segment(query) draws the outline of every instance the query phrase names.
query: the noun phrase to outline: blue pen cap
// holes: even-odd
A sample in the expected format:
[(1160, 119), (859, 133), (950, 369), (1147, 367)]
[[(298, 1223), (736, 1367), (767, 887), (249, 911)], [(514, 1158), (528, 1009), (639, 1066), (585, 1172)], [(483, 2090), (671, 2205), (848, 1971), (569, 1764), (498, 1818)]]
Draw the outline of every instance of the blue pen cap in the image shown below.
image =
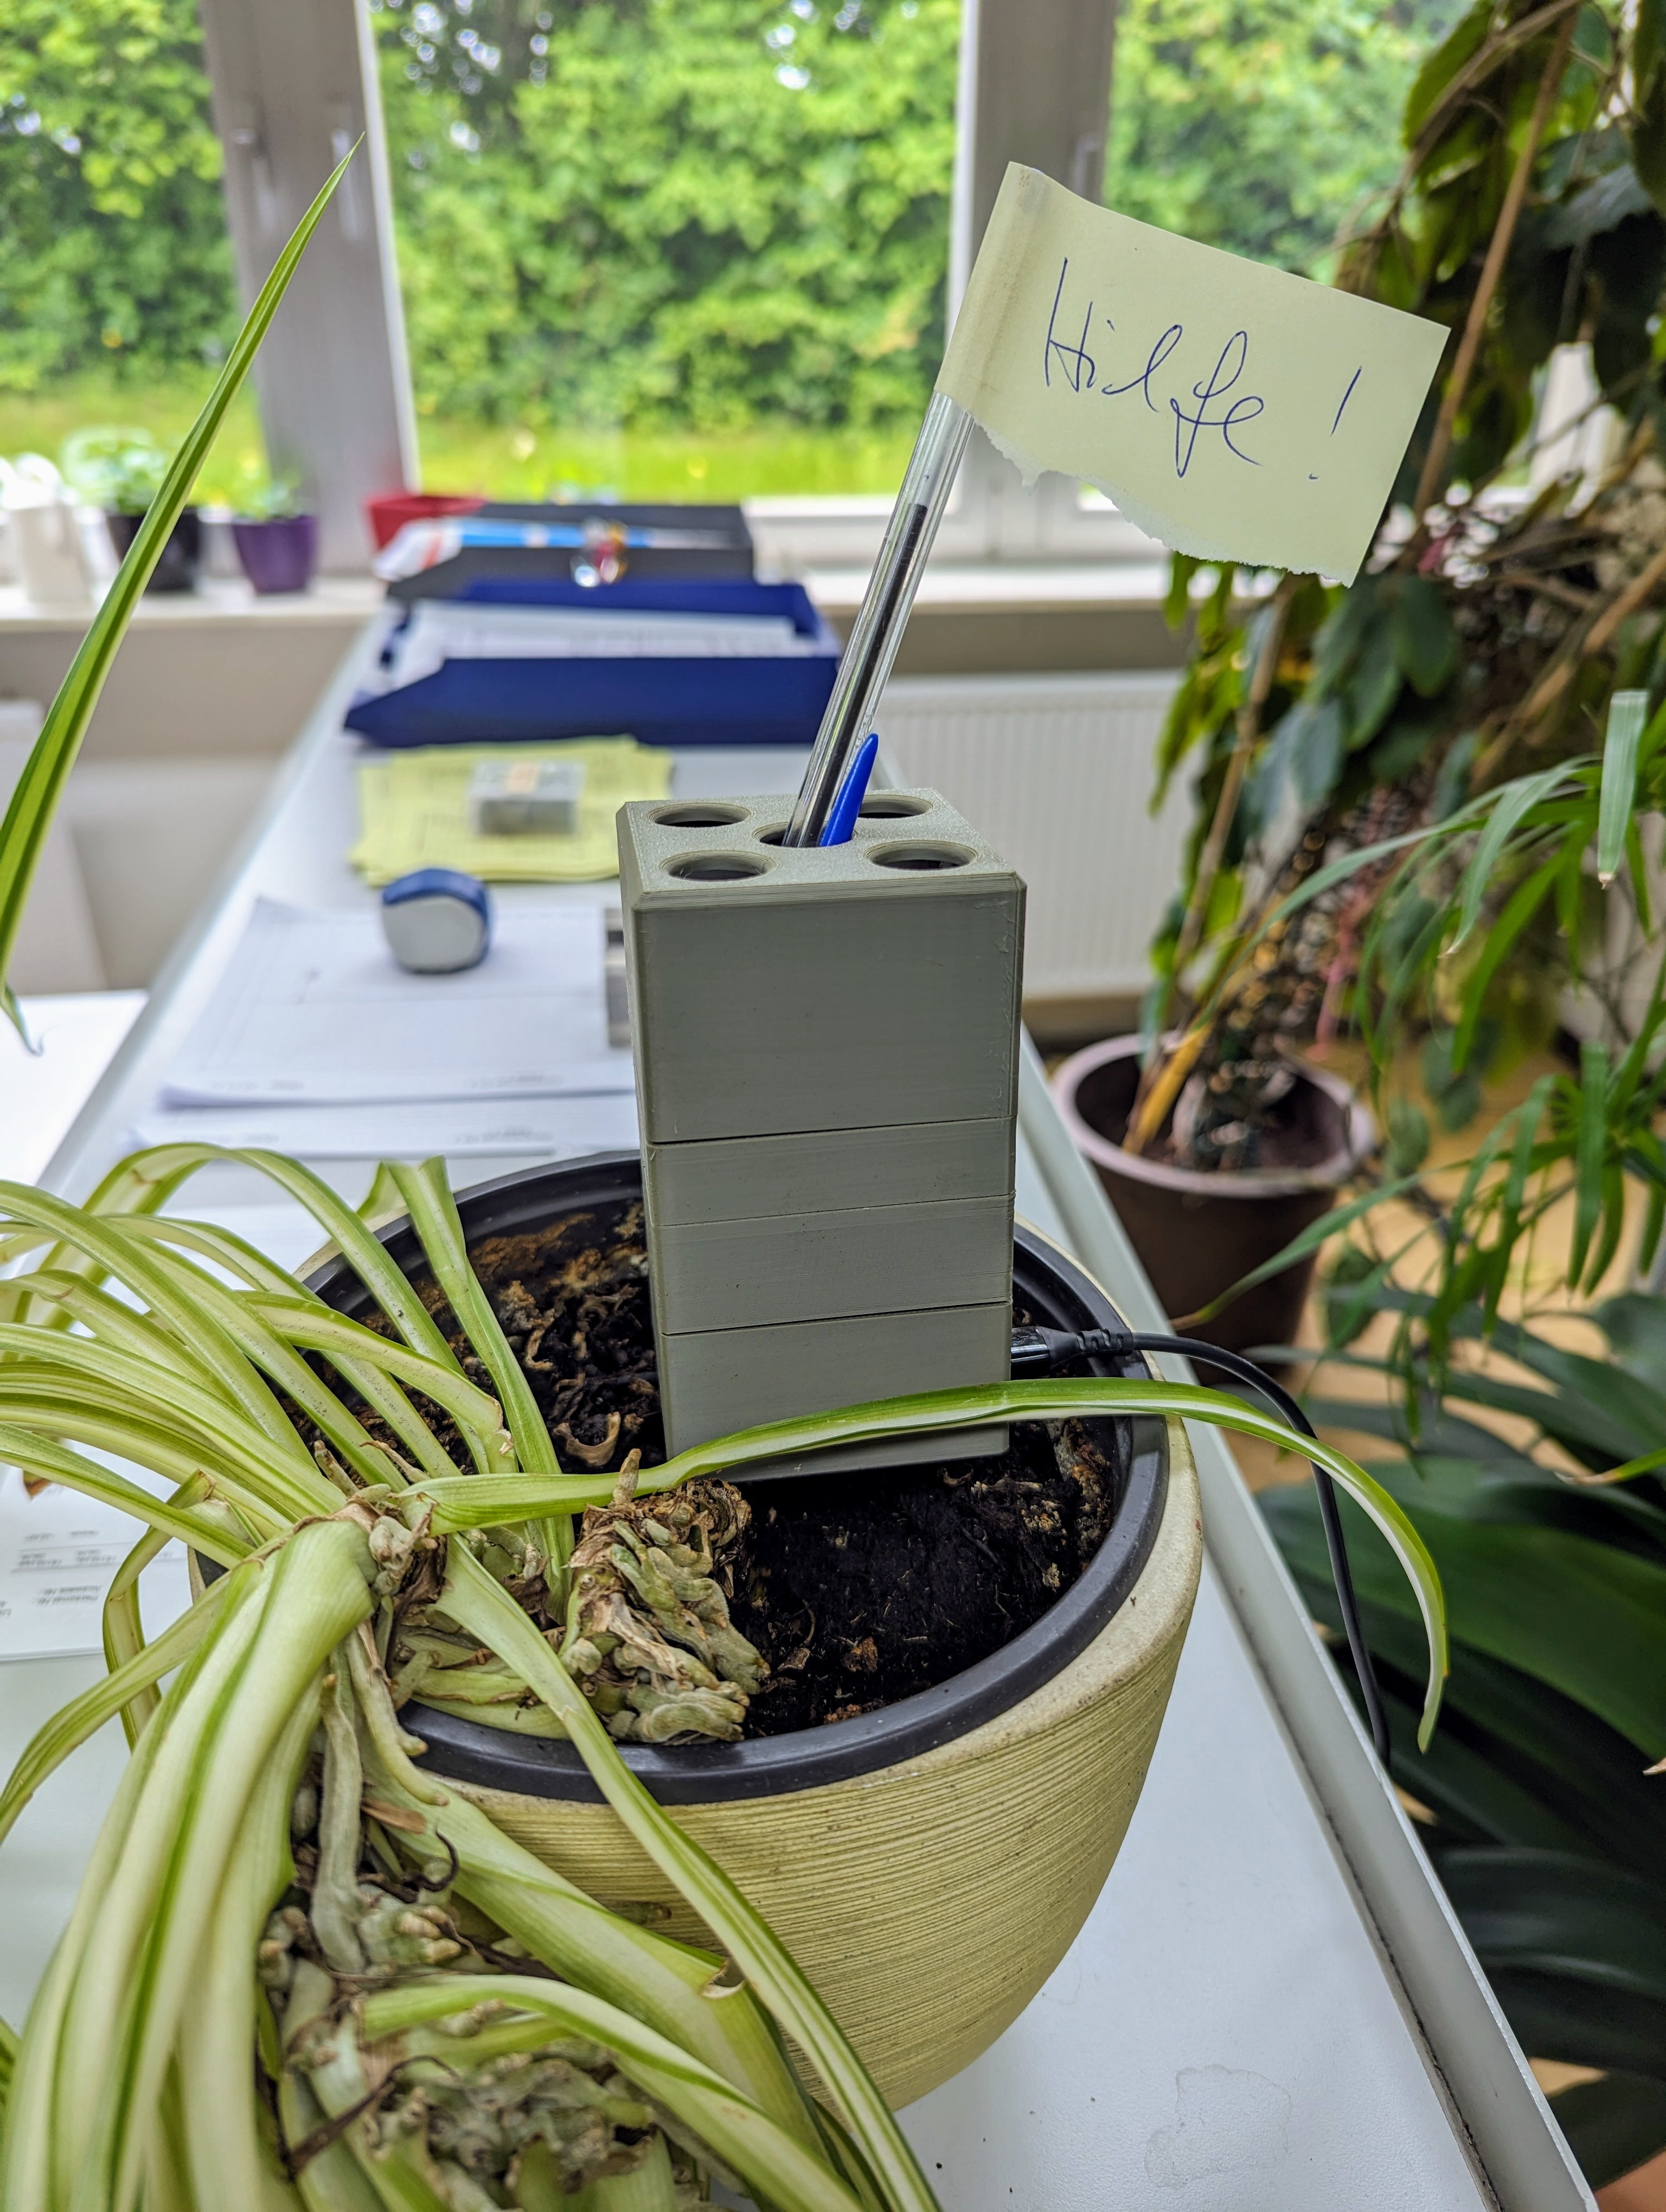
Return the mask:
[(400, 965), (414, 973), (454, 973), (475, 966), (484, 957), (491, 941), (491, 898), (481, 880), (460, 871), (433, 867), (411, 872), (385, 886), (380, 896), (383, 930), (391, 951)]

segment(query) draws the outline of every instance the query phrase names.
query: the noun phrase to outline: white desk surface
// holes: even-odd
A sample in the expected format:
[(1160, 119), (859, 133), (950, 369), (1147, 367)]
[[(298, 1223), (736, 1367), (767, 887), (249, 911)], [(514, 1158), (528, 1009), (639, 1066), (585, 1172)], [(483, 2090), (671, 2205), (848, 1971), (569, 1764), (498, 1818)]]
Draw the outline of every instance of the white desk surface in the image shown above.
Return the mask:
[(34, 1182), (47, 1165), (146, 1000), (141, 991), (77, 993), (24, 999), (21, 1006), (29, 1036), (27, 1047), (5, 1018), (0, 1017), (0, 1179)]
[[(1198, 1437), (1212, 1557), (1152, 1770), (1116, 1869), (1076, 1944), (1031, 2008), (982, 2059), (905, 2115), (947, 2212), (1111, 2212), (1173, 2205), (1178, 2212), (1459, 2212), (1497, 2203), (1535, 2212), (1591, 2204), (1333, 1682), (1219, 1445)], [(220, 972), (257, 894), (333, 907), (368, 898), (342, 858), (355, 828), (351, 776), (358, 746), (337, 729), (353, 661), (301, 740), (256, 833), (42, 1180), (80, 1196), (117, 1157)], [(119, 1732), (107, 1728), (48, 1784), (0, 1852), (0, 2015), (17, 2024), (61, 1925), (123, 1759)], [(1019, 1211), (1083, 1256), (1136, 1322), (1156, 1325), (1148, 1289), (1090, 1179), (1078, 1174), (1033, 1063), (1026, 1070), (1018, 1165)], [(215, 1169), (186, 1187), (179, 1206), (232, 1224), (289, 1264), (319, 1242), (304, 1216), (240, 1172)], [(8, 1765), (49, 1712), (94, 1677), (98, 1660), (65, 1656), (0, 1666), (0, 1759)], [(679, 796), (794, 787), (800, 757), (756, 750), (679, 756)], [(353, 1195), (368, 1182), (368, 1167), (338, 1162), (325, 1171)], [(471, 1182), (528, 1162), (474, 1159), (461, 1172)]]

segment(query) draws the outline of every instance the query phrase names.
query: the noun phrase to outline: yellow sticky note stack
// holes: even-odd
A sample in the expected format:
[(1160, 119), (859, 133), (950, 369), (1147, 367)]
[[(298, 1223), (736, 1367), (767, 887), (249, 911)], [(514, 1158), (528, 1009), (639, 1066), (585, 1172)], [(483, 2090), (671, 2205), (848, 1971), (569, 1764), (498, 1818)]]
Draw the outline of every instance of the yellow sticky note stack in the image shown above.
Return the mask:
[[(370, 885), (380, 885), (419, 868), (438, 866), (460, 870), (490, 882), (581, 881), (610, 878), (618, 872), (614, 817), (625, 801), (660, 799), (669, 794), (672, 754), (642, 745), (629, 736), (575, 740), (552, 745), (439, 746), (389, 752), (366, 763), (359, 771), (361, 836), (350, 858)], [(574, 835), (481, 835), (470, 826), (467, 793), (474, 770), (482, 762), (537, 758), (575, 763), (585, 769), (578, 830)]]

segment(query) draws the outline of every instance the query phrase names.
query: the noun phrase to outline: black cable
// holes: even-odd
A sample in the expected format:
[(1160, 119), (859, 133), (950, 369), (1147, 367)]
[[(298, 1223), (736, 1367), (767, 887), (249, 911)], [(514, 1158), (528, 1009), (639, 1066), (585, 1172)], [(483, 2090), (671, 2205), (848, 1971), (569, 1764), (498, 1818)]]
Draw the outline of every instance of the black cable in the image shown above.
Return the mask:
[[(1316, 1430), (1298, 1401), (1250, 1359), (1199, 1340), (1147, 1333), (1091, 1330), (1077, 1334), (1037, 1328), (1023, 1328), (1013, 1331), (1012, 1355), (1012, 1374), (1051, 1372), (1076, 1358), (1116, 1358), (1130, 1352), (1158, 1352), (1187, 1358), (1195, 1364), (1212, 1366), (1256, 1389), (1299, 1432), (1317, 1441)], [(1317, 1462), (1312, 1462), (1328, 1553), (1346, 1636), (1360, 1686), (1374, 1747), (1385, 1771), (1389, 1765), (1391, 1748), (1386, 1711), (1360, 1620), (1333, 1478)]]

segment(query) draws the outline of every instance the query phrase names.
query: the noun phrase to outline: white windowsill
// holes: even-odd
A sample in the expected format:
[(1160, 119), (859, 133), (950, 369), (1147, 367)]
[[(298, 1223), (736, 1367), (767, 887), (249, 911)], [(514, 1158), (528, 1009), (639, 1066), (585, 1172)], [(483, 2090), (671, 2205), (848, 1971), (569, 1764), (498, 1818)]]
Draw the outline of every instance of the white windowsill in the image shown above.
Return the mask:
[[(1160, 604), (1168, 588), (1167, 562), (1079, 562), (939, 564), (928, 567), (920, 582), (915, 603), (919, 609), (939, 613), (995, 611), (1008, 609), (1151, 608)], [(866, 567), (828, 566), (808, 568), (802, 580), (817, 605), (831, 616), (855, 612), (869, 578)]]
[[(933, 563), (921, 580), (915, 605), (935, 612), (1055, 608), (1148, 608), (1161, 602), (1167, 586), (1166, 565), (1159, 562), (1085, 561)], [(328, 626), (354, 630), (386, 605), (385, 587), (373, 577), (320, 578), (306, 594), (257, 596), (242, 582), (205, 578), (192, 593), (145, 595), (134, 612), (136, 628), (179, 629), (239, 624)], [(866, 560), (806, 566), (801, 579), (818, 606), (832, 617), (854, 614), (866, 584), (870, 567)], [(0, 586), (0, 635), (25, 632), (82, 633), (91, 619), (91, 610), (34, 605), (15, 586)]]
[[(385, 604), (385, 586), (367, 575), (319, 577), (307, 593), (257, 596), (245, 580), (209, 577), (200, 580), (196, 591), (182, 593), (149, 593), (142, 596), (133, 616), (135, 627), (174, 629), (226, 623), (328, 625), (355, 629)], [(82, 633), (92, 619), (94, 606), (40, 605), (27, 599), (19, 586), (0, 586), (0, 633), (23, 631)]]

